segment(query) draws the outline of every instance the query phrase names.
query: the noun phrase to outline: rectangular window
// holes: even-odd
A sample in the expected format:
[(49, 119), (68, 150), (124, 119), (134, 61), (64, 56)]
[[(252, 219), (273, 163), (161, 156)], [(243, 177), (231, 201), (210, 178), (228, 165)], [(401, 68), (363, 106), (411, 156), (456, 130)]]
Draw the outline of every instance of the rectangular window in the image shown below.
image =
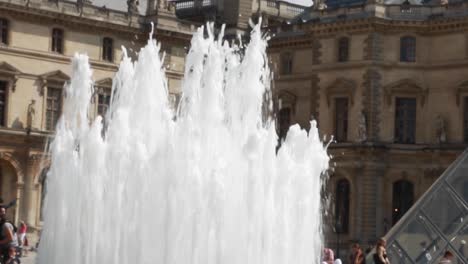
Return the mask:
[(7, 97), (7, 92), (8, 82), (4, 81), (0, 81), (0, 126), (5, 126), (6, 109)]
[(107, 91), (107, 90), (98, 94), (98, 115), (100, 115), (104, 118), (110, 105), (110, 101), (111, 97), (110, 91)]
[(1, 43), (6, 44), (8, 44), (8, 39), (9, 25), (8, 20), (4, 19), (0, 19), (0, 33)]
[(47, 90), (47, 100), (46, 121), (46, 130), (50, 131), (54, 130), (61, 113), (62, 93), (62, 89), (60, 88), (52, 87), (48, 87)]
[(293, 55), (290, 53), (286, 53), (281, 55), (281, 73), (287, 75), (285, 74), (290, 74), (292, 73), (293, 63)]
[(463, 115), (464, 123), (464, 142), (467, 143), (468, 143), (468, 96), (466, 97), (464, 97), (464, 117)]
[(348, 121), (348, 98), (336, 98), (335, 101), (335, 137), (336, 141), (340, 142), (344, 142), (347, 141)]
[(52, 51), (55, 52), (62, 54), (63, 54), (63, 34), (64, 34), (62, 29), (54, 28), (52, 31)]
[(415, 143), (416, 121), (416, 98), (396, 98), (395, 115), (395, 143), (413, 144)]
[(103, 51), (102, 56), (103, 60), (111, 62), (113, 62), (114, 58), (113, 53), (113, 39), (107, 37), (103, 39)]

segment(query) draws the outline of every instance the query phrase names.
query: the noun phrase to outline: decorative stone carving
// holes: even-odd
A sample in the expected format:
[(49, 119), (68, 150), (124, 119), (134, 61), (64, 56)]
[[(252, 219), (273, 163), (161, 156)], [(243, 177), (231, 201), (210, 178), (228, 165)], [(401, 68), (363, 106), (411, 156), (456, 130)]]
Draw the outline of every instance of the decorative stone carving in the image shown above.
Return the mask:
[(43, 96), (45, 91), (46, 87), (52, 83), (58, 86), (63, 86), (70, 78), (68, 75), (59, 70), (51, 72), (50, 72), (39, 76), (40, 88), (40, 95)]
[(439, 115), (441, 114), (437, 115), (435, 122), (435, 127), (436, 139), (438, 143), (446, 143), (447, 141), (446, 128), (445, 121), (441, 115)]
[(128, 14), (130, 15), (134, 14), (138, 14), (138, 9), (139, 1), (137, 0), (127, 0)]
[(28, 106), (27, 113), (27, 129), (28, 135), (32, 129), (33, 124), (35, 115), (35, 100), (31, 100), (31, 102)]
[(420, 100), (421, 106), (424, 106), (428, 93), (428, 89), (419, 84), (415, 81), (410, 79), (403, 79), (385, 86), (384, 90), (386, 101), (389, 106), (392, 104), (392, 99), (395, 94), (414, 95)]
[(16, 84), (21, 73), (18, 69), (11, 65), (6, 62), (0, 62), (0, 76), (9, 81), (10, 90), (14, 92), (16, 89)]
[(161, 11), (161, 9), (164, 10), (168, 9), (168, 5), (167, 0), (159, 0), (158, 3), (158, 7)]
[(333, 96), (343, 95), (349, 98), (350, 104), (353, 105), (354, 103), (354, 97), (357, 86), (355, 81), (349, 79), (341, 78), (337, 78), (326, 90), (327, 103), (329, 107), (331, 104), (331, 100)]
[(358, 142), (361, 143), (367, 141), (367, 125), (365, 113), (361, 111), (359, 115), (358, 122)]

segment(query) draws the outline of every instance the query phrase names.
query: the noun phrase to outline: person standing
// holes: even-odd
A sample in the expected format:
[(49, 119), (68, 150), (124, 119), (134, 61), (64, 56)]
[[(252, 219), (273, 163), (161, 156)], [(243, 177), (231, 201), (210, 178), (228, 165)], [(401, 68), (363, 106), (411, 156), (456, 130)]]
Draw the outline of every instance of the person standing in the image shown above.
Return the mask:
[(22, 253), (25, 255), (27, 255), (27, 247), (28, 245), (26, 236), (27, 230), (27, 226), (24, 221), (20, 221), (20, 225), (18, 230), (18, 234), (19, 244), (22, 248)]
[(365, 264), (365, 258), (363, 252), (363, 250), (361, 249), (359, 244), (353, 244), (352, 248), (351, 249), (351, 253), (349, 257), (349, 263), (352, 264)]
[(373, 256), (375, 264), (390, 264), (390, 262), (387, 256), (386, 249), (386, 242), (384, 238), (380, 238), (377, 242), (376, 247), (376, 254), (375, 252)]
[(0, 207), (0, 244), (1, 256), (2, 254), (4, 260), (9, 258), (9, 248), (12, 247), (18, 247), (18, 243), (16, 231), (14, 225), (7, 220), (6, 211), (5, 207)]

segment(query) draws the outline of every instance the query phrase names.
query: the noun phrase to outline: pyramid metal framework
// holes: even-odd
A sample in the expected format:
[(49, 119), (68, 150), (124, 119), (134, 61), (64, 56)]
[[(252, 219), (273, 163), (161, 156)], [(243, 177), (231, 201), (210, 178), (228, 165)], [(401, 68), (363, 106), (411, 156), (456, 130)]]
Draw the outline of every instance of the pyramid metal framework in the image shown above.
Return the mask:
[(468, 150), (465, 150), (460, 156), (438, 179), (430, 188), (389, 232), (386, 237), (387, 241), (387, 254), (391, 263), (409, 263), (413, 264), (420, 263), (438, 263), (447, 249), (454, 254), (453, 264), (468, 264)]

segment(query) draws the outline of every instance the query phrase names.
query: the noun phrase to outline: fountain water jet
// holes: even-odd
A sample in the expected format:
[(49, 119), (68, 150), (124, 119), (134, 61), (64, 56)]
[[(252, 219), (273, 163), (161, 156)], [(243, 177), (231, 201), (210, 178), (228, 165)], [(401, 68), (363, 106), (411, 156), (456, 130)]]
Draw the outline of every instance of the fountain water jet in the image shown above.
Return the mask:
[(244, 53), (215, 37), (210, 27), (206, 39), (201, 28), (194, 34), (186, 63), (185, 77), (182, 85), (183, 95), (176, 114), (169, 105), (167, 84), (159, 55), (160, 47), (153, 39), (142, 49), (136, 62), (125, 56), (114, 79), (112, 104), (108, 113), (106, 136), (102, 137), (102, 121), (99, 116), (92, 124), (87, 123), (92, 87), (92, 75), (86, 55), (76, 55), (72, 63), (73, 71), (71, 83), (67, 87), (63, 115), (59, 121), (55, 138), (51, 146), (51, 165), (47, 178), (47, 193), (44, 206), (44, 223), (38, 258), (40, 264), (96, 264), (101, 263), (124, 264), (132, 263), (197, 264), (280, 264), (289, 263), (302, 264), (319, 263), (322, 243), (321, 228), (321, 198), (322, 174), (328, 167), (328, 157), (324, 145), (319, 139), (315, 121), (308, 133), (296, 125), (291, 127), (281, 148), (276, 154), (277, 138), (273, 119), (264, 120), (262, 110), (264, 94), (270, 94), (270, 75), (266, 53), (267, 39), (260, 33), (260, 24), (254, 27)]

